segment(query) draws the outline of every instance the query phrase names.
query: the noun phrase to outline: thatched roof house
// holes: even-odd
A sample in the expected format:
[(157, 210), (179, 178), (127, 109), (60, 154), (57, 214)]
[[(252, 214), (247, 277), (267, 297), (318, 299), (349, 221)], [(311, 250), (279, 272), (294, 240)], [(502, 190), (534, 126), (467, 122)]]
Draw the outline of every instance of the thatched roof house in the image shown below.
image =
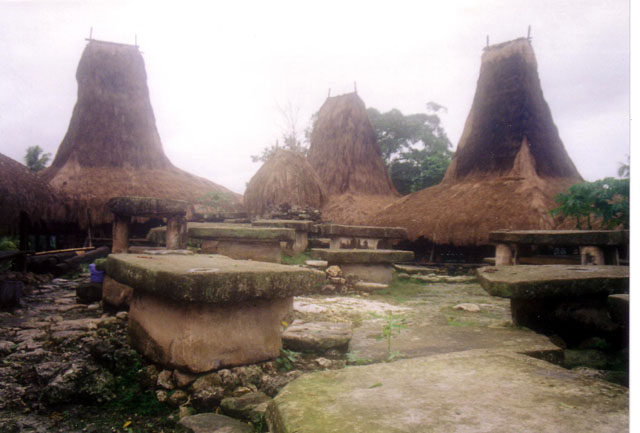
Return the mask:
[(399, 195), (394, 187), (384, 164), (373, 127), (369, 119), (364, 102), (355, 92), (328, 98), (320, 109), (311, 135), (310, 146), (307, 157), (311, 165), (321, 180), (329, 195), (328, 203), (323, 209), (323, 219), (346, 223), (366, 223), (370, 215), (396, 199)]
[(229, 209), (240, 203), (240, 196), (221, 186), (202, 178), (192, 175), (173, 166), (164, 153), (150, 101), (143, 58), (137, 46), (92, 40), (86, 46), (77, 69), (78, 97), (67, 132), (50, 167), (43, 172), (43, 177), (53, 186), (79, 201), (81, 208), (78, 214), (79, 222), (82, 227), (112, 222), (112, 216), (106, 205), (110, 197), (129, 195), (179, 199), (195, 202), (206, 194), (215, 192), (227, 196), (226, 205)]
[(325, 204), (326, 194), (319, 178), (303, 154), (289, 150), (279, 149), (267, 160), (251, 179), (244, 193), (244, 205), (250, 216), (261, 216), (280, 205), (287, 204), (291, 206), (308, 207), (319, 209)]
[(0, 235), (19, 234), (20, 223), (33, 224), (62, 221), (66, 215), (64, 203), (55, 190), (40, 179), (24, 165), (0, 153)]
[(424, 238), (438, 244), (469, 245), (487, 245), (489, 232), (500, 229), (553, 229), (557, 223), (549, 214), (549, 210), (555, 207), (554, 196), (582, 179), (568, 155), (560, 138), (549, 108), (544, 99), (537, 71), (537, 63), (529, 40), (522, 38), (512, 41), (487, 47), (483, 55), (475, 97), (453, 160), (441, 184), (416, 192), (404, 197), (378, 214), (375, 219), (375, 224), (407, 227), (410, 239)]

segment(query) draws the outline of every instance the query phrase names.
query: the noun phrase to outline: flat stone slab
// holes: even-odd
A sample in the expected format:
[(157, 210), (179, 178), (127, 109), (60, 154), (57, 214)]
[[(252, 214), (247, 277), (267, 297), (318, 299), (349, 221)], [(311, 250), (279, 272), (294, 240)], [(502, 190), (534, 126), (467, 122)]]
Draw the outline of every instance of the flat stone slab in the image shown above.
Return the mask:
[(267, 411), (267, 421), (272, 433), (309, 433), (348, 432), (352, 433), (469, 432), (551, 432), (568, 431), (615, 433), (629, 429), (629, 394), (626, 388), (589, 378), (543, 361), (513, 353), (481, 350), (457, 353), (306, 374), (287, 385), (274, 400)]
[[(255, 242), (294, 242), (296, 239), (295, 230), (287, 228), (259, 227), (254, 227), (247, 224), (211, 223), (189, 222), (187, 225), (187, 236), (189, 240), (217, 240)], [(166, 227), (158, 227), (150, 230), (147, 236), (147, 240), (157, 245), (161, 245), (165, 244)]]
[(629, 267), (619, 266), (605, 266), (545, 265), (535, 266), (517, 265), (513, 266), (484, 267), (477, 270), (478, 278), (482, 287), (491, 295), (516, 299), (529, 299), (549, 297), (561, 297), (584, 296), (603, 294), (627, 293), (629, 288)]
[(342, 250), (334, 249), (311, 249), (312, 256), (327, 261), (331, 264), (390, 264), (396, 262), (404, 262), (413, 260), (414, 256), (413, 251), (389, 250), (353, 249), (346, 249)]
[(259, 227), (284, 228), (293, 229), (297, 231), (310, 232), (312, 228), (313, 221), (307, 220), (279, 220), (275, 219), (273, 220), (257, 220), (252, 222), (252, 226)]
[(310, 322), (294, 321), (284, 332), (282, 336), (284, 347), (291, 350), (302, 351), (306, 351), (323, 352), (330, 349), (346, 349), (352, 337), (351, 323), (319, 322)]
[(431, 274), (436, 272), (437, 270), (436, 268), (430, 267), (412, 265), (400, 264), (394, 264), (393, 266), (396, 271), (408, 274)]
[(165, 199), (145, 197), (138, 197), (126, 196), (124, 197), (115, 197), (109, 200), (108, 206), (111, 211), (116, 214), (126, 216), (162, 216), (185, 215), (188, 205), (187, 201), (169, 199)]
[(398, 227), (387, 227), (365, 226), (344, 225), (334, 224), (325, 224), (321, 226), (321, 232), (324, 236), (335, 237), (349, 237), (370, 238), (405, 239), (407, 236), (407, 232), (406, 228)]
[(312, 293), (319, 289), (325, 280), (325, 274), (320, 271), (271, 263), (236, 260), (221, 255), (171, 255), (155, 256), (124, 254), (113, 254), (108, 257), (106, 265), (107, 275), (122, 284), (160, 297), (183, 301), (214, 303), (243, 301), (254, 298), (273, 299)]
[(545, 245), (582, 246), (591, 246), (620, 245), (629, 244), (629, 230), (540, 230), (506, 231), (499, 231), (491, 232), (489, 236), (489, 242), (502, 243), (530, 244)]
[(186, 432), (191, 433), (249, 433), (253, 432), (253, 428), (247, 424), (235, 419), (222, 415), (214, 413), (202, 413), (196, 415), (188, 416), (181, 419), (178, 423)]

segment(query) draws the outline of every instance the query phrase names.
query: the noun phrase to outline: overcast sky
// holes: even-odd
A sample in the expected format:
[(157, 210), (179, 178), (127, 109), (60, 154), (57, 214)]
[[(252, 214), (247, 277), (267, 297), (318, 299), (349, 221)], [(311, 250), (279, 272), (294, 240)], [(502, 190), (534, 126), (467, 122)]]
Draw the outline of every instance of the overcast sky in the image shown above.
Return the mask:
[(629, 151), (629, 5), (627, 0), (516, 0), (379, 2), (315, 1), (226, 2), (218, 7), (204, 2), (103, 2), (81, 1), (0, 2), (0, 152), (22, 162), (27, 146), (39, 145), (54, 156), (68, 127), (77, 92), (75, 72), (92, 26), (93, 38), (133, 44), (136, 36), (145, 61), (152, 104), (165, 153), (176, 166), (242, 193), (248, 181), (260, 166), (249, 159), (280, 137), (282, 124), (278, 106), (298, 106), (300, 126), (304, 127), (326, 99), (328, 89), (335, 95), (352, 91), (354, 80), (365, 105), (384, 111), (396, 108), (407, 114), (425, 111), (427, 102), (434, 101), (449, 109), (441, 118), (455, 149), (473, 98), (487, 34), (493, 44), (525, 36), (530, 24), (543, 92), (568, 153), (586, 181), (615, 175)]

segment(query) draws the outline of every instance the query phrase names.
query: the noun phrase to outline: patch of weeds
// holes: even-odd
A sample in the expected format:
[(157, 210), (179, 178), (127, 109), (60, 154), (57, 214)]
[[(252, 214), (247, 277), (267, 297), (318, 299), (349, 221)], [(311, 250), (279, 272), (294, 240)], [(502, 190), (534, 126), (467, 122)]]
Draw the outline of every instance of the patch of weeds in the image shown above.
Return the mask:
[(365, 365), (374, 363), (374, 359), (361, 357), (360, 358), (358, 350), (353, 352), (349, 352), (346, 354), (347, 358), (347, 364), (350, 365)]
[(403, 315), (395, 315), (389, 312), (386, 316), (376, 314), (372, 314), (372, 317), (381, 318), (385, 321), (382, 326), (381, 333), (377, 338), (379, 340), (385, 340), (387, 343), (387, 361), (390, 361), (396, 358), (401, 354), (397, 351), (392, 351), (392, 341), (401, 329), (407, 329), (407, 318)]
[(109, 408), (116, 412), (134, 413), (145, 416), (157, 416), (168, 415), (172, 412), (170, 407), (158, 401), (154, 393), (150, 390), (144, 390), (140, 383), (139, 373), (143, 367), (138, 354), (132, 350), (131, 362), (126, 370), (116, 377), (116, 398), (109, 404)]
[(312, 259), (310, 255), (309, 256), (305, 250), (305, 252), (297, 254), (293, 256), (289, 256), (283, 253), (281, 254), (281, 258), (282, 264), (291, 265), (304, 265), (306, 261)]
[(460, 320), (459, 319), (452, 316), (446, 316), (447, 322), (448, 325), (452, 326), (463, 327), (471, 326), (475, 326), (479, 325), (476, 322)]
[(275, 360), (277, 369), (280, 371), (288, 371), (292, 370), (295, 362), (298, 358), (300, 356), (300, 352), (285, 349), (281, 349), (279, 357)]

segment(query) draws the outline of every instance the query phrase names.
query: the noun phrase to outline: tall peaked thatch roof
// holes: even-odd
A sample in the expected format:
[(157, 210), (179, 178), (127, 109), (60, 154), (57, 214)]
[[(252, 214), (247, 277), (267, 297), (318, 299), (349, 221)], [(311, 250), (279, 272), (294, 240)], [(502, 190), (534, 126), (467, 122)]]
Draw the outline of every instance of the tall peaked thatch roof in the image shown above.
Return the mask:
[(244, 204), (248, 213), (253, 216), (262, 216), (270, 209), (283, 204), (295, 205), (303, 207), (308, 206), (319, 210), (326, 202), (326, 194), (318, 176), (302, 154), (290, 150), (278, 149), (262, 166), (251, 179), (244, 193)]
[(355, 92), (328, 98), (320, 109), (311, 137), (307, 158), (321, 180), (329, 195), (328, 201), (322, 211), (324, 220), (353, 224), (366, 224), (370, 215), (393, 201), (399, 196), (392, 183), (382, 158), (380, 149), (376, 141), (376, 135), (368, 116), (364, 102)]
[(549, 210), (555, 207), (554, 196), (572, 184), (582, 180), (563, 145), (542, 92), (534, 53), (529, 40), (523, 38), (486, 48), (482, 58), (481, 70), (473, 103), (452, 162), (441, 184), (406, 196), (375, 216), (375, 224), (407, 227), (410, 238), (415, 239), (422, 236), (438, 244), (471, 245), (487, 244), (489, 232), (500, 229), (553, 229), (557, 223), (549, 214)]
[(382, 159), (380, 149), (376, 142), (376, 135), (368, 117), (364, 102), (355, 92), (328, 98), (320, 109), (311, 136), (307, 159), (322, 181), (329, 194), (340, 194), (348, 192), (370, 194), (397, 195)]
[[(173, 166), (164, 153), (157, 129), (148, 91), (144, 61), (137, 46), (91, 40), (87, 45), (80, 60), (76, 76), (78, 83), (78, 97), (67, 132), (50, 167), (43, 173), (43, 177), (53, 186), (78, 199), (81, 206), (89, 210), (92, 224), (110, 223), (112, 216), (105, 204), (112, 196), (130, 195), (180, 199), (194, 202), (208, 193), (217, 192), (229, 196), (227, 208), (240, 202), (240, 196), (219, 185), (181, 170)], [(89, 223), (87, 214), (81, 210), (78, 214), (81, 226), (85, 226)]]
[(0, 234), (14, 234), (18, 233), (21, 212), (33, 223), (41, 221), (62, 221), (66, 215), (66, 211), (63, 201), (59, 196), (56, 191), (40, 179), (25, 166), (4, 155), (0, 154)]

